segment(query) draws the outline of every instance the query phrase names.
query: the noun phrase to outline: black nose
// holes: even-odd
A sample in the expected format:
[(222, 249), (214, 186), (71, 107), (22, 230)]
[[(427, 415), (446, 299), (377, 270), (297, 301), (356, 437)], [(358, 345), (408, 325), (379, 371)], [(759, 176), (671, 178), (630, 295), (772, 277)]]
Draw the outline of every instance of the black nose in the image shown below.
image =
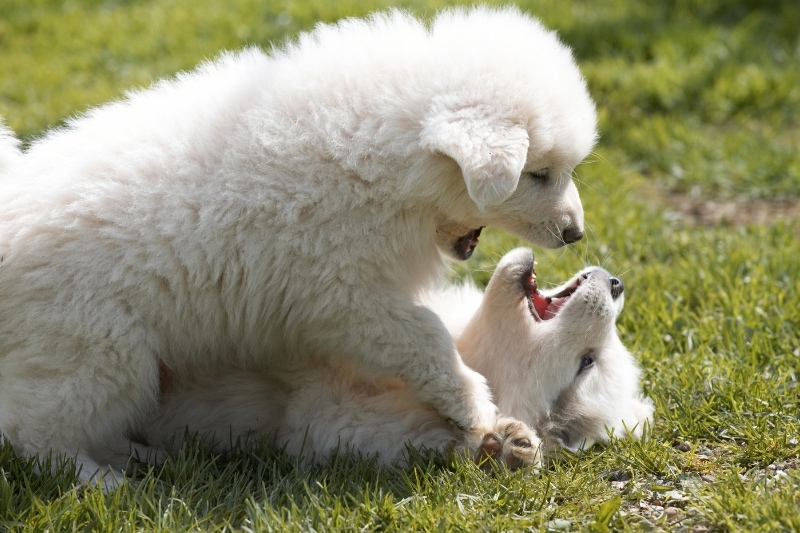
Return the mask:
[(610, 275), (609, 278), (612, 298), (615, 300), (622, 294), (624, 290), (624, 286), (623, 282), (619, 279)]
[(581, 240), (583, 236), (583, 232), (579, 228), (572, 226), (565, 229), (562, 233), (562, 239), (566, 244), (570, 244)]

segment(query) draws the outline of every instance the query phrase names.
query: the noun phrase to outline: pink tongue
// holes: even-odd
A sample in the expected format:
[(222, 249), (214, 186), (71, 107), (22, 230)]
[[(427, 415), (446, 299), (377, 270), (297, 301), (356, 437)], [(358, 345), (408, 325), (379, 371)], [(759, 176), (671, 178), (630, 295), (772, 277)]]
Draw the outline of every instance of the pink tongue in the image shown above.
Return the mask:
[(540, 318), (544, 319), (548, 304), (547, 300), (539, 294), (533, 294), (533, 301), (534, 307), (536, 311)]

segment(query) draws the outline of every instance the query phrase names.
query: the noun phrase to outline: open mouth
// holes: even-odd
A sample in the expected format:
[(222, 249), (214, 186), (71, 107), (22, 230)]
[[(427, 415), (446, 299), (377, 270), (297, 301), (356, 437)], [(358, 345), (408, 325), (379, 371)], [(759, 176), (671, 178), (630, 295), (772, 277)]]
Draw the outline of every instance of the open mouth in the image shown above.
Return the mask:
[(536, 276), (535, 269), (532, 268), (530, 272), (523, 276), (522, 285), (525, 292), (531, 314), (537, 321), (544, 321), (554, 318), (587, 277), (586, 275), (577, 277), (572, 283), (556, 294), (551, 296), (545, 296), (538, 289), (536, 282)]
[(478, 245), (479, 243), (479, 237), (483, 228), (481, 227), (471, 231), (457, 239), (457, 240), (453, 246), (453, 250), (456, 256), (457, 257), (463, 260), (469, 259)]

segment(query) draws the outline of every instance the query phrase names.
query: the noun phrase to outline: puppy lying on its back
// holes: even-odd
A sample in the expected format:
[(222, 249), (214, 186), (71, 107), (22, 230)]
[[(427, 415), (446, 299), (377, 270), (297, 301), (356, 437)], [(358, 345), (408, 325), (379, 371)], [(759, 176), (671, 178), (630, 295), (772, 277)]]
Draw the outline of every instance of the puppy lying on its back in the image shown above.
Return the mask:
[(628, 434), (640, 438), (646, 422), (652, 421), (653, 407), (651, 400), (642, 396), (639, 383), (641, 372), (635, 359), (620, 341), (615, 324), (624, 304), (623, 282), (598, 266), (585, 268), (568, 281), (553, 289), (539, 290), (533, 270), (533, 254), (527, 249), (517, 249), (507, 254), (500, 262), (486, 290), (484, 298), (470, 322), (456, 333), (456, 343), (468, 365), (487, 378), (501, 412), (513, 416), (535, 428), (549, 450), (558, 445), (574, 451), (598, 441), (607, 441), (609, 429), (617, 436)]
[[(499, 264), (484, 294), (470, 285), (454, 287), (432, 295), (426, 303), (439, 314), (450, 329), (466, 362), (487, 377), (501, 411), (536, 428), (547, 452), (559, 445), (574, 450), (608, 439), (609, 429), (618, 437), (628, 433), (638, 438), (653, 412), (652, 402), (640, 395), (638, 364), (618, 339), (615, 323), (624, 301), (622, 282), (599, 267), (589, 267), (558, 288), (542, 292), (537, 287), (533, 270), (533, 254), (525, 248), (509, 252)], [(346, 362), (309, 364), (284, 372), (255, 373), (243, 371), (201, 373), (168, 384), (159, 413), (138, 430), (150, 445), (164, 446), (179, 442), (186, 428), (210, 436), (218, 449), (227, 449), (239, 436), (272, 436), (292, 454), (323, 461), (337, 447), (377, 455), (380, 462), (400, 460), (407, 445), (437, 449), (464, 445), (462, 436), (432, 408), (418, 402), (404, 384), (392, 378), (375, 378)], [(516, 467), (539, 450), (538, 437), (508, 418), (511, 429), (484, 442), (478, 456), (493, 455)]]

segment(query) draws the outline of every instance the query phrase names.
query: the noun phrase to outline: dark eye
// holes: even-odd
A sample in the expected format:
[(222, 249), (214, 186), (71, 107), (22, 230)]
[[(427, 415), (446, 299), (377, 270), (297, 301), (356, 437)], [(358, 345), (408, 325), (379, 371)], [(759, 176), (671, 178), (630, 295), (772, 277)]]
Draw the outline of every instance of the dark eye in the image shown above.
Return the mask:
[(528, 173), (532, 178), (537, 181), (542, 181), (542, 182), (547, 180), (549, 176), (549, 168), (545, 168), (538, 170)]
[(587, 354), (582, 357), (581, 361), (578, 374), (583, 372), (594, 364), (594, 359), (591, 354)]

